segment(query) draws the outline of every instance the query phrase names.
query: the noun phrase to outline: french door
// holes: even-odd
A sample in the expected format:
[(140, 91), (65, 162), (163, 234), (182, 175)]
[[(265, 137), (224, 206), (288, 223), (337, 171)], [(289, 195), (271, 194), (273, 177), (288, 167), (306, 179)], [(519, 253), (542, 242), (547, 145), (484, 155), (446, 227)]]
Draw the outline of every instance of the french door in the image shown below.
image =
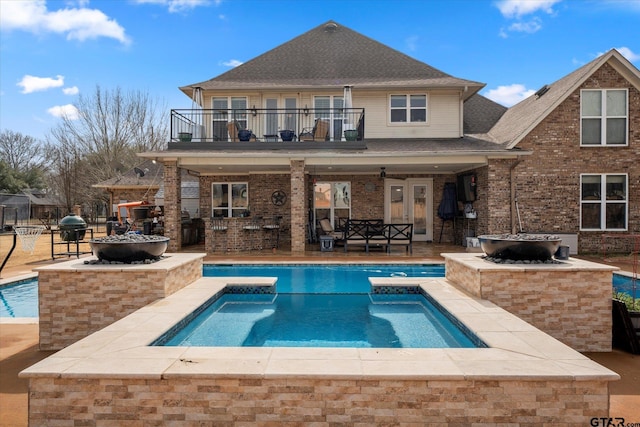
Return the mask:
[[(283, 96), (265, 98), (266, 117), (264, 123), (265, 128), (263, 134), (266, 135), (277, 135), (280, 130), (292, 130), (297, 133), (298, 129), (297, 118), (296, 111), (298, 98)], [(286, 109), (285, 114), (278, 114), (278, 108), (282, 108)]]
[(385, 179), (385, 223), (413, 223), (413, 239), (416, 241), (433, 241), (433, 179), (409, 179), (405, 180)]

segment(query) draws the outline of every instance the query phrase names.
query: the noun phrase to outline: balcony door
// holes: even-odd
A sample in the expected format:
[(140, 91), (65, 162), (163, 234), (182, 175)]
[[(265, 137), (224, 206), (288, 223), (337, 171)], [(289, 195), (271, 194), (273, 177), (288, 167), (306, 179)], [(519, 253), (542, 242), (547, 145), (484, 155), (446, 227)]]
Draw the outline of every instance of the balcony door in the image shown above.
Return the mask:
[(314, 106), (316, 115), (315, 119), (327, 120), (330, 124), (329, 138), (334, 141), (339, 141), (343, 139), (343, 123), (345, 118), (344, 111), (344, 96), (314, 96)]
[(416, 241), (433, 241), (433, 183), (432, 179), (409, 179), (405, 180), (385, 179), (385, 223), (413, 223), (413, 239)]
[(297, 134), (299, 130), (297, 120), (297, 98), (285, 96), (274, 96), (265, 98), (265, 105), (266, 113), (264, 125), (264, 135), (278, 135), (279, 130), (292, 130)]
[(212, 127), (214, 140), (221, 141), (233, 140), (234, 136), (229, 134), (229, 129), (227, 125), (235, 120), (240, 128), (247, 128), (247, 117), (246, 113), (247, 105), (247, 101), (246, 97), (212, 97), (213, 120)]

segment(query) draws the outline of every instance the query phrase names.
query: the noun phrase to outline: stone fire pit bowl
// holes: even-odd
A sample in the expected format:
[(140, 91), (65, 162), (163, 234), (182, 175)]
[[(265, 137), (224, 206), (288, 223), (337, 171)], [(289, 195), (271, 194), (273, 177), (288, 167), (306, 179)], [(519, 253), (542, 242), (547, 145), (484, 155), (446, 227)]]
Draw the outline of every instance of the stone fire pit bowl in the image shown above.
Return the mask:
[(128, 263), (159, 259), (167, 249), (169, 238), (163, 236), (130, 234), (107, 236), (89, 240), (90, 245), (94, 255), (98, 257), (99, 260)]
[(512, 234), (490, 235), (478, 236), (481, 248), (488, 257), (520, 261), (524, 260), (537, 261), (545, 261), (551, 259), (558, 249), (562, 241), (558, 236), (550, 235), (531, 235), (523, 233), (521, 234)]

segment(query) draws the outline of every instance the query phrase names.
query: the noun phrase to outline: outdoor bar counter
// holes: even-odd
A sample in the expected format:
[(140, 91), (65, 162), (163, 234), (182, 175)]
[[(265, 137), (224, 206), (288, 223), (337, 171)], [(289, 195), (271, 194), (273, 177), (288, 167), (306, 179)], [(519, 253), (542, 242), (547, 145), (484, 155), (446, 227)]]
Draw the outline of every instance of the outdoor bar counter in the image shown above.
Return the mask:
[(252, 216), (248, 217), (238, 217), (210, 218), (206, 226), (206, 250), (210, 253), (243, 252), (243, 251), (260, 250), (268, 244), (275, 246), (277, 241), (277, 236), (275, 235), (279, 230), (267, 227), (272, 226), (269, 220), (264, 220), (258, 216)]

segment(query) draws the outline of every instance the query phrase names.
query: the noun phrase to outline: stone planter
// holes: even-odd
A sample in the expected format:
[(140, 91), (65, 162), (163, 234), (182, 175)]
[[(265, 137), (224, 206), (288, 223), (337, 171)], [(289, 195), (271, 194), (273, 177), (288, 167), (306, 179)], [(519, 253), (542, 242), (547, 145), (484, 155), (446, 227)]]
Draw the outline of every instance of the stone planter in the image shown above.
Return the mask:
[(179, 141), (184, 142), (190, 142), (192, 139), (192, 135), (191, 133), (183, 132), (179, 132), (178, 135)]
[(281, 130), (280, 133), (281, 139), (284, 141), (293, 141), (294, 133), (292, 130)]
[(242, 130), (238, 131), (238, 139), (243, 142), (250, 141), (252, 132), (249, 130), (243, 129), (245, 130)]
[(345, 139), (348, 141), (355, 141), (357, 140), (358, 132), (357, 130), (345, 130), (344, 133)]

